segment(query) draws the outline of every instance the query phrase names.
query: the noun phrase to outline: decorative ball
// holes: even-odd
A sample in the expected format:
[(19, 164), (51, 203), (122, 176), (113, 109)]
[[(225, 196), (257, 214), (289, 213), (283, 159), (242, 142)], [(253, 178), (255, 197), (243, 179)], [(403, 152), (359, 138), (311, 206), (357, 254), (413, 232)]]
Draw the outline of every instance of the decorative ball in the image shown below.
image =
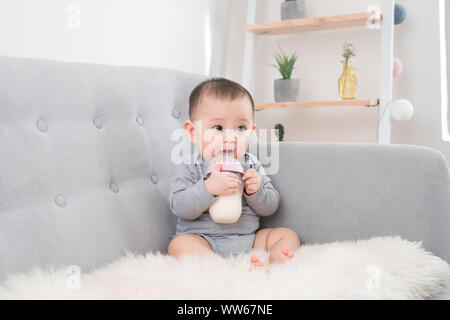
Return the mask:
[(401, 99), (394, 101), (391, 105), (390, 110), (390, 114), (393, 119), (397, 121), (406, 121), (410, 119), (412, 117), (414, 109), (412, 104), (407, 100), (405, 99)]
[(401, 75), (403, 71), (403, 65), (400, 59), (396, 58), (394, 58), (393, 73), (393, 77), (394, 79)]
[(406, 19), (407, 13), (405, 7), (399, 4), (395, 4), (394, 19), (394, 24), (396, 25), (400, 24)]

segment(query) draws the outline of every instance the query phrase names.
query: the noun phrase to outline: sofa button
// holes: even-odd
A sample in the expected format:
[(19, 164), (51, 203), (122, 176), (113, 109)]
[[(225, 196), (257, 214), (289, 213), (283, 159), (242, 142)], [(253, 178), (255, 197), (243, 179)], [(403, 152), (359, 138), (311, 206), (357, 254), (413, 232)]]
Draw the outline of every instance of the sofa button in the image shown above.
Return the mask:
[(117, 193), (119, 190), (118, 185), (116, 183), (112, 182), (110, 185), (110, 188), (112, 192)]
[(41, 132), (46, 132), (48, 128), (46, 121), (45, 121), (41, 119), (39, 119), (36, 123), (36, 124), (38, 128)]
[(158, 182), (158, 177), (156, 175), (152, 175), (151, 177), (151, 181), (155, 184), (159, 183)]
[(143, 126), (144, 123), (142, 118), (139, 116), (136, 117), (136, 123), (137, 121), (138, 125)]
[(103, 124), (102, 120), (99, 118), (94, 118), (93, 121), (94, 125), (99, 129), (102, 128)]
[(60, 207), (65, 207), (66, 205), (66, 199), (61, 195), (57, 195), (55, 198), (55, 203)]
[(180, 117), (180, 113), (179, 110), (175, 109), (172, 111), (172, 116), (177, 119)]

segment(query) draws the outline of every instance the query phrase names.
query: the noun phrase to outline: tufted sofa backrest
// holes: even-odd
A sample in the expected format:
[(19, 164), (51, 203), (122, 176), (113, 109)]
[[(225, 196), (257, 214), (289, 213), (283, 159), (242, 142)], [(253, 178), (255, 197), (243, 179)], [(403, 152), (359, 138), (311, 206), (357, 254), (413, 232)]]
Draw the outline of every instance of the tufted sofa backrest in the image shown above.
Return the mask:
[(172, 147), (177, 142), (171, 141), (171, 135), (175, 128), (180, 128), (188, 115), (188, 98), (191, 91), (204, 77), (164, 68), (129, 67), (79, 63), (70, 63), (0, 56), (0, 279), (7, 273), (24, 271), (33, 266), (55, 266), (77, 265), (84, 271), (110, 261), (128, 251), (134, 252), (165, 251), (176, 222), (168, 207), (168, 189), (174, 164), (169, 160)]

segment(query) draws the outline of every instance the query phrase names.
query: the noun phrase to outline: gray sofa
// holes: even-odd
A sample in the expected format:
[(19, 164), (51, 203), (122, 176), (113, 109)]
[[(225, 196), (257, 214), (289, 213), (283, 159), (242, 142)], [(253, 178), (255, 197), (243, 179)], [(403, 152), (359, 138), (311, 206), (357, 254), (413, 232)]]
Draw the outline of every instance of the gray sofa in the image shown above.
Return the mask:
[[(166, 253), (169, 240), (174, 231), (175, 220), (168, 207), (168, 189), (174, 164), (170, 161), (171, 148), (178, 142), (170, 140), (173, 130), (181, 127), (187, 117), (189, 92), (206, 77), (168, 69), (59, 62), (1, 56), (0, 61), (0, 283), (6, 275), (26, 271), (35, 266), (44, 268), (77, 265), (85, 272), (109, 262), (129, 251), (141, 253), (159, 251)], [(410, 145), (386, 145), (351, 143), (282, 142), (279, 147), (280, 157), (279, 171), (270, 178), (282, 197), (280, 207), (273, 216), (262, 219), (262, 227), (285, 226), (296, 230), (304, 243), (319, 243), (340, 240), (369, 238), (376, 235), (399, 235), (408, 240), (422, 240), (424, 247), (450, 262), (450, 179), (448, 163), (442, 153), (432, 148)], [(259, 146), (266, 142), (252, 141)]]

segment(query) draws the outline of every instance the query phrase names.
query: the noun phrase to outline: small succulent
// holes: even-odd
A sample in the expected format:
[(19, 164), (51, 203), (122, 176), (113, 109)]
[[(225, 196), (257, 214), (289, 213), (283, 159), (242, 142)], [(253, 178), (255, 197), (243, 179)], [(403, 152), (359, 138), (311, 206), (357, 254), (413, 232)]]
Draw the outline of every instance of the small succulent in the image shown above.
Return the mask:
[(285, 79), (290, 79), (294, 68), (294, 65), (297, 59), (296, 54), (295, 52), (290, 58), (286, 56), (283, 52), (280, 46), (281, 55), (278, 53), (274, 53), (273, 55), (276, 60), (278, 65), (277, 66), (272, 64), (280, 73), (284, 80)]
[(275, 129), (279, 131), (275, 131), (276, 134), (278, 138), (278, 141), (283, 141), (284, 133), (284, 128), (282, 124), (279, 123), (275, 125)]
[(343, 48), (343, 52), (342, 56), (344, 57), (346, 66), (348, 64), (349, 60), (353, 55), (354, 57), (357, 50), (353, 45), (346, 37), (344, 40)]

